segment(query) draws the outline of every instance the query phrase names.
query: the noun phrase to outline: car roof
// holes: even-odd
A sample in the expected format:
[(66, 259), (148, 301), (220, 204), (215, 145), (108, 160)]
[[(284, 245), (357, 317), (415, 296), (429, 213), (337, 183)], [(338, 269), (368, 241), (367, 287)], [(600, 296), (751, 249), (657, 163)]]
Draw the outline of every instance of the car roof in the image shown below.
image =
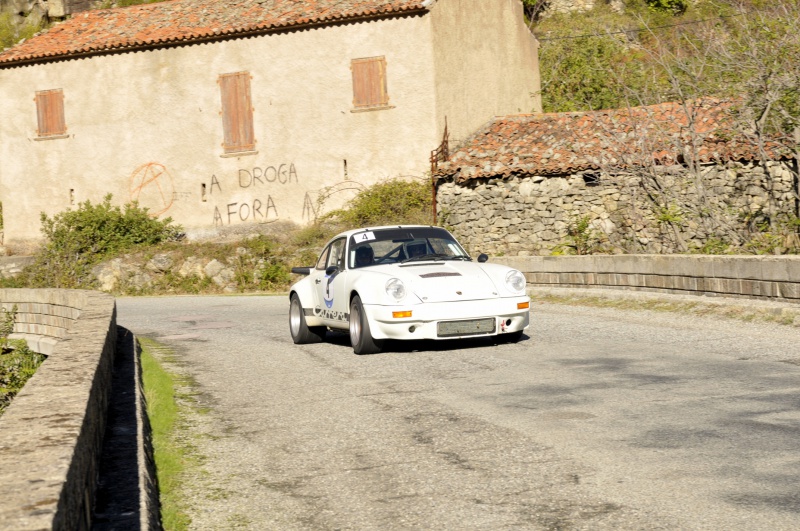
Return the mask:
[(354, 234), (370, 231), (388, 229), (396, 229), (419, 228), (436, 228), (446, 230), (442, 227), (431, 225), (383, 225), (385, 226), (365, 227), (346, 231), (337, 235), (334, 239), (344, 236), (348, 238)]

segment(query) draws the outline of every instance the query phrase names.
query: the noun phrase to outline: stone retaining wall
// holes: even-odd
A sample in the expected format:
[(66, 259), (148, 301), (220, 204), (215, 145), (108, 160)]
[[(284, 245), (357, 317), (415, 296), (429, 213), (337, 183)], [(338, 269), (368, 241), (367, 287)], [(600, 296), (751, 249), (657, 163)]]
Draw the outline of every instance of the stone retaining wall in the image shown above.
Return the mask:
[(49, 350), (47, 358), (0, 418), (0, 529), (19, 531), (49, 529), (88, 530), (105, 424), (117, 335), (115, 302), (113, 297), (95, 291), (64, 290), (0, 289), (0, 300), (7, 309), (16, 303), (19, 313), (15, 333), (40, 338)]
[(656, 167), (651, 174), (622, 172), (611, 174), (599, 171), (585, 171), (558, 176), (514, 175), (504, 179), (473, 179), (461, 184), (443, 181), (437, 188), (437, 216), (472, 253), (502, 254), (514, 256), (569, 254), (576, 241), (569, 233), (583, 217), (590, 223), (580, 235), (586, 246), (612, 253), (663, 254), (689, 252), (725, 251), (728, 244), (737, 248), (762, 238), (764, 247), (800, 247), (799, 240), (771, 240), (757, 229), (770, 221), (791, 220), (798, 216), (798, 187), (792, 162), (770, 162), (766, 169), (755, 163), (707, 164), (697, 176), (690, 175), (682, 166)]
[(744, 297), (796, 303), (800, 304), (800, 256), (767, 257), (761, 256), (725, 256), (627, 255), (621, 256), (596, 255), (592, 256), (548, 257), (492, 257), (491, 261), (517, 268), (525, 274), (530, 287), (608, 288), (711, 296)]
[(24, 267), (34, 262), (34, 256), (0, 256), (0, 276), (5, 277), (12, 277), (21, 272)]

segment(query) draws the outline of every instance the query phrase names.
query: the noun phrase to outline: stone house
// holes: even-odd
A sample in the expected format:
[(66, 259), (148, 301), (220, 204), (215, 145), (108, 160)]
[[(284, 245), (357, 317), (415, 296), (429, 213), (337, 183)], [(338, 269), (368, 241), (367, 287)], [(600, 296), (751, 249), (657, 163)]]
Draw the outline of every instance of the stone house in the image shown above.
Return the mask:
[(57, 26), (0, 54), (0, 162), (0, 197), (4, 211), (5, 244), (18, 253), (40, 240), (39, 218), (112, 194), (114, 204), (137, 200), (154, 215), (169, 216), (185, 227), (190, 238), (276, 221), (309, 222), (324, 209), (337, 207), (361, 188), (389, 178), (427, 176), (430, 152), (442, 144), (447, 130), (452, 141), (464, 139), (494, 116), (540, 111), (537, 43), (524, 22), (520, 0), (175, 0), (167, 2), (78, 13)]
[[(592, 112), (505, 116), (494, 120), (468, 140), (436, 172), (438, 221), (449, 227), (472, 252), (520, 256), (597, 251), (629, 253), (719, 252), (744, 245), (766, 227), (790, 226), (800, 215), (798, 167), (794, 148), (771, 140), (764, 143), (762, 154), (753, 140), (736, 128), (730, 101), (705, 100), (697, 102), (671, 103), (643, 107)], [(776, 253), (788, 247), (800, 247), (795, 230), (792, 242), (764, 241)]]

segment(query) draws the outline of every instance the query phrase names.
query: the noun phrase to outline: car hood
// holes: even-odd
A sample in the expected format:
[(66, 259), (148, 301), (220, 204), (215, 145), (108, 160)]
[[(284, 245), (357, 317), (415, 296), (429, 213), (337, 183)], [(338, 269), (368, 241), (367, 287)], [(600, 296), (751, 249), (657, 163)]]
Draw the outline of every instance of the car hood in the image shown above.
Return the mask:
[(445, 262), (415, 262), (404, 264), (392, 264), (380, 272), (397, 277), (402, 280), (409, 290), (424, 302), (438, 302), (495, 298), (500, 294), (498, 288), (481, 265), (473, 262), (449, 261)]

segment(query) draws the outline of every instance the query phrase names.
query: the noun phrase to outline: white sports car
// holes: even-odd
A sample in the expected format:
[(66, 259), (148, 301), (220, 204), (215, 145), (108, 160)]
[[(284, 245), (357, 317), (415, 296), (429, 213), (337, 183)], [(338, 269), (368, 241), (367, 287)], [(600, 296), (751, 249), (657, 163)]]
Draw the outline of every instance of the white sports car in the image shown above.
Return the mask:
[(328, 328), (348, 330), (355, 354), (378, 353), (386, 339), (444, 339), (500, 335), (504, 340), (517, 341), (528, 326), (530, 300), (526, 293), (526, 279), (520, 271), (498, 264), (486, 263), (488, 256), (481, 254), (475, 263), (446, 229), (432, 226), (387, 226), (348, 231), (334, 237), (325, 247), (314, 266), (292, 268), (293, 273), (307, 275), (290, 287), (290, 331), (295, 344), (323, 342)]

